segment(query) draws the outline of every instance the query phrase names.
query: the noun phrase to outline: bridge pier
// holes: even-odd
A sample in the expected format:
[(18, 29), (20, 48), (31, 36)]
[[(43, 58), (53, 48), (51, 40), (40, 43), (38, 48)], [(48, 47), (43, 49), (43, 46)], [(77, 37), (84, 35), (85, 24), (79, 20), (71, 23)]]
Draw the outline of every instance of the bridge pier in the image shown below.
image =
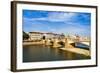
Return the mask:
[(55, 48), (60, 47), (60, 45), (58, 43), (58, 39), (54, 39), (53, 44), (54, 49)]
[(43, 39), (42, 42), (43, 46), (44, 45), (46, 44), (46, 40)]
[(46, 39), (46, 45), (50, 46), (51, 44), (52, 46), (51, 41), (50, 39)]

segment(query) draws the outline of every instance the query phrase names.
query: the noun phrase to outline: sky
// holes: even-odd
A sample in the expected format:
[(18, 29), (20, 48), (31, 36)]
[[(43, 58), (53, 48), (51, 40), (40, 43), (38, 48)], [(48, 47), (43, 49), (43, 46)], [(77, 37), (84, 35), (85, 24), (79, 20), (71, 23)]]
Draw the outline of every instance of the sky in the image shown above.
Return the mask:
[(63, 33), (66, 35), (66, 34), (69, 35), (67, 34), (71, 35), (69, 34), (75, 35), (86, 36), (90, 36), (91, 32), (91, 15), (90, 13), (86, 13), (80, 12), (82, 13), (76, 12), (68, 12), (52, 11), (47, 11), (31, 10), (23, 10), (23, 17), (22, 15), (23, 21), (23, 31), (28, 32), (33, 32), (31, 31), (40, 32), (51, 32), (60, 34)]

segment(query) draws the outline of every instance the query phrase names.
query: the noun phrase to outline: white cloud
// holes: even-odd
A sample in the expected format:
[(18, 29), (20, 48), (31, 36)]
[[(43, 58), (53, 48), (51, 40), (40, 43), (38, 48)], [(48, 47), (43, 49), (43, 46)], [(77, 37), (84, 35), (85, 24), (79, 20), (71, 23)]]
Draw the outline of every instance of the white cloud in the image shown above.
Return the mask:
[(61, 22), (68, 21), (77, 14), (75, 13), (67, 13), (57, 12), (59, 13), (51, 12), (53, 13), (48, 13), (48, 16), (46, 17), (34, 18), (25, 18), (24, 16), (24, 20), (32, 21), (41, 20), (46, 21), (57, 22)]
[(66, 24), (66, 26), (58, 30), (57, 28), (55, 31), (55, 32), (62, 33), (62, 32), (66, 34), (77, 34), (83, 36), (90, 36), (91, 30), (90, 31), (90, 26), (84, 26), (80, 24), (77, 24), (78, 26), (69, 25), (68, 27)]
[(48, 18), (46, 18), (50, 21), (59, 21), (57, 22), (62, 21), (64, 21), (62, 22), (70, 20), (70, 19), (77, 14), (73, 13), (57, 13), (53, 12), (53, 13), (48, 14)]
[[(44, 29), (45, 28), (40, 26), (42, 25), (35, 24), (37, 25), (33, 24), (35, 25), (32, 24), (36, 22), (33, 21), (38, 21), (39, 20), (43, 21), (58, 22), (64, 22), (65, 27), (63, 27), (59, 28), (59, 29), (55, 27), (53, 28), (50, 27), (50, 25), (47, 25), (45, 24), (46, 29), (50, 30), (48, 31), (51, 32), (60, 33), (64, 32), (62, 33), (76, 34), (84, 35), (85, 34), (90, 35), (90, 25), (88, 25), (84, 26), (82, 22), (82, 24), (79, 22), (75, 22), (77, 23), (69, 21), (78, 14), (74, 13), (67, 13), (57, 12), (59, 13), (55, 12), (57, 13), (53, 12), (52, 13), (48, 13), (48, 16), (47, 17), (33, 18), (25, 18), (24, 16), (25, 25), (26, 23), (34, 26), (30, 27), (30, 29), (34, 29), (33, 28), (38, 30), (36, 31), (40, 31)], [(37, 23), (41, 24), (43, 23), (39, 22)], [(85, 18), (88, 17), (87, 15)]]

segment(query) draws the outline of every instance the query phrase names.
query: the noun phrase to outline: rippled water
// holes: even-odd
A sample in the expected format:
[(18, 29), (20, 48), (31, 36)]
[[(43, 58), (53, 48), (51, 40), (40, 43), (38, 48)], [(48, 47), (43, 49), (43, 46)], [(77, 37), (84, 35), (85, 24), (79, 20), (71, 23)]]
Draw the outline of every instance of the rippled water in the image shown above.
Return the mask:
[(23, 62), (31, 62), (46, 61), (51, 61), (66, 60), (78, 60), (89, 59), (91, 58), (84, 55), (77, 54), (70, 52), (64, 51), (58, 48), (53, 48), (48, 46), (38, 45), (29, 45), (27, 46), (23, 46)]

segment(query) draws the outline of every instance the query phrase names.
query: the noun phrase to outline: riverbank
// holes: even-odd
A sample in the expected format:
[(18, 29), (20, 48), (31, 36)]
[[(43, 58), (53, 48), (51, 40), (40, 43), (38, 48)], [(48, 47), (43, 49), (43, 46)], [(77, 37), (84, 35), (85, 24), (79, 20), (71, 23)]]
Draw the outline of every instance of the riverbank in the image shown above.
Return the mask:
[(79, 48), (58, 48), (60, 49), (71, 52), (84, 55), (86, 56), (90, 56), (90, 51), (88, 50), (83, 49)]
[(23, 42), (23, 45), (43, 45), (43, 43), (41, 42)]

